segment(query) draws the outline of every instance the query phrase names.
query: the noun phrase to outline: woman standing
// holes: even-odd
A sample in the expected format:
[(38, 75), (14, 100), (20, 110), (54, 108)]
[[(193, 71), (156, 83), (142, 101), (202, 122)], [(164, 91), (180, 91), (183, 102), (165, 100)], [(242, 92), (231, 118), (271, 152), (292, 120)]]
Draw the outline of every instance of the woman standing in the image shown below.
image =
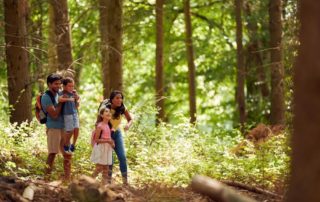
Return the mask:
[[(112, 139), (114, 140), (115, 146), (114, 150), (117, 156), (123, 181), (123, 184), (127, 185), (128, 183), (127, 163), (123, 139), (121, 131), (119, 127), (120, 127), (121, 121), (123, 116), (127, 119), (127, 123), (124, 128), (125, 132), (126, 131), (131, 127), (133, 121), (131, 116), (129, 112), (123, 103), (124, 97), (121, 91), (115, 90), (111, 92), (109, 99), (104, 100), (100, 105), (99, 107), (99, 111), (103, 108), (109, 108), (111, 112), (112, 116), (110, 121), (115, 132), (111, 135)], [(112, 164), (109, 168), (109, 176), (111, 180), (112, 174), (112, 170), (113, 166)]]

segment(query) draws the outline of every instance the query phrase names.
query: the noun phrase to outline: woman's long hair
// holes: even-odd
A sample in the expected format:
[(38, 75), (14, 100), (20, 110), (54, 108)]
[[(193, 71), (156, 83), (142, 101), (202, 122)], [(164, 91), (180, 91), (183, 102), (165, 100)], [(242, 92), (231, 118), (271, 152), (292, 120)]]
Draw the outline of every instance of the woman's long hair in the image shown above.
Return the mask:
[[(100, 122), (104, 121), (103, 120), (102, 116), (106, 110), (111, 110), (107, 108), (102, 108), (99, 112), (99, 114), (98, 114), (95, 126), (97, 126)], [(110, 130), (112, 129), (112, 125), (110, 121), (108, 123)]]
[(121, 106), (117, 107), (114, 109), (115, 111), (114, 115), (113, 113), (113, 118), (115, 119), (119, 119), (119, 118), (122, 113), (123, 115), (125, 111), (125, 107), (123, 103), (124, 97), (122, 92), (118, 90), (113, 90), (110, 94), (109, 100), (112, 105), (112, 101), (116, 95), (119, 95), (117, 94), (121, 95), (122, 99), (122, 101)]

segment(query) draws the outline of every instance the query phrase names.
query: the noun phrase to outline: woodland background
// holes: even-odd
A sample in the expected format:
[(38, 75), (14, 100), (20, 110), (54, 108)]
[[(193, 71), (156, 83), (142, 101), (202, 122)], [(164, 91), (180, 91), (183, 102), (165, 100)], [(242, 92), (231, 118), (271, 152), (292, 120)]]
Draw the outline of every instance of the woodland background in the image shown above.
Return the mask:
[[(126, 105), (134, 118), (134, 126), (124, 135), (132, 183), (138, 185), (155, 182), (173, 186), (186, 186), (195, 173), (206, 175), (221, 180), (234, 180), (283, 194), (287, 187), (291, 149), (289, 141), (293, 128), (293, 65), (298, 52), (299, 38), (298, 3), (294, 0), (196, 0), (173, 1), (155, 0), (68, 0), (48, 0), (2, 0), (0, 6), (0, 66), (0, 158), (0, 174), (31, 178), (42, 177), (46, 154), (45, 128), (34, 119), (35, 96), (46, 89), (46, 75), (56, 71), (75, 77), (77, 89), (81, 96), (80, 119), (81, 128), (79, 145), (73, 160), (73, 175), (90, 174), (93, 167), (89, 160), (90, 151), (89, 137), (94, 124), (98, 105), (102, 99), (107, 97), (111, 89), (118, 89), (124, 92)], [(56, 163), (56, 179), (60, 177), (62, 163)]]

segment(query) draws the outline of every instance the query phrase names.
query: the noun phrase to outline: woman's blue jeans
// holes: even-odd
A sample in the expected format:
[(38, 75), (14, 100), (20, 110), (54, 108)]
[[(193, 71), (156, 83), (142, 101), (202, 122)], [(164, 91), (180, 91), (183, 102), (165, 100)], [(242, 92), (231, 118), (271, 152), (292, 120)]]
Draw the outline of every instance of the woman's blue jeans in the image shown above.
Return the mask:
[[(127, 177), (127, 167), (126, 156), (125, 152), (123, 139), (122, 134), (120, 130), (121, 129), (117, 129), (111, 136), (114, 141), (115, 145), (115, 146), (114, 150), (116, 154), (119, 161), (119, 164), (122, 177)], [(109, 168), (109, 176), (112, 177), (112, 173), (113, 165), (110, 165)]]

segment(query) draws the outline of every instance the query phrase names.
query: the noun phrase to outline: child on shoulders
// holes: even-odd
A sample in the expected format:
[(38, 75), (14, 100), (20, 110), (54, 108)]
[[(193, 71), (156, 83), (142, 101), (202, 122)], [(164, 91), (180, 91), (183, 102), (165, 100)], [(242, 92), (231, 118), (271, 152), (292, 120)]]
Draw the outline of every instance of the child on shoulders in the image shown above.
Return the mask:
[[(63, 87), (63, 91), (60, 92), (59, 100), (64, 102), (63, 106), (62, 107), (62, 116), (63, 114), (65, 132), (64, 137), (64, 146), (63, 148), (65, 153), (70, 154), (75, 151), (76, 147), (76, 143), (79, 135), (79, 118), (78, 113), (79, 101), (79, 97), (75, 89), (74, 88), (74, 81), (71, 77), (67, 77), (62, 80)], [(72, 144), (70, 144), (71, 138), (73, 135), (73, 140)]]

